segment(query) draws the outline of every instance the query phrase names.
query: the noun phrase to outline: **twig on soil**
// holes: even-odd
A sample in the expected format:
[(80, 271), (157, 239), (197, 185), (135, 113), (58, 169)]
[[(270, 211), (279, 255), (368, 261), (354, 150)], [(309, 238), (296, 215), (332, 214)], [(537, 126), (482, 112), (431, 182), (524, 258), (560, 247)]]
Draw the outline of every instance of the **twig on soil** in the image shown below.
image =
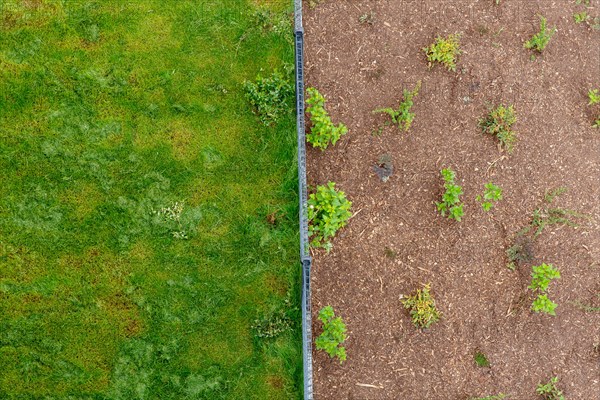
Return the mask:
[(362, 208), (360, 209), (351, 215), (348, 219), (349, 220), (350, 220), (360, 213), (363, 209)]
[(365, 387), (369, 388), (384, 389), (384, 387), (382, 386), (378, 386), (370, 384), (356, 383), (357, 386)]
[(489, 172), (492, 167), (499, 161), (501, 161), (508, 158), (506, 155), (502, 155), (502, 156), (495, 160), (491, 163), (487, 163), (489, 164), (487, 169), (486, 171), (486, 175), (489, 175)]

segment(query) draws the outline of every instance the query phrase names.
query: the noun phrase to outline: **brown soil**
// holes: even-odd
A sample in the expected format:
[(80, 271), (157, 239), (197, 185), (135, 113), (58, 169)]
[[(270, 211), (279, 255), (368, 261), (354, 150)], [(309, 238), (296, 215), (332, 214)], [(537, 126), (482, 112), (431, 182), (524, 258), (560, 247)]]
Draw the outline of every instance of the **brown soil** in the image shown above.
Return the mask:
[[(322, 352), (314, 351), (316, 399), (458, 399), (502, 393), (511, 394), (511, 399), (538, 399), (536, 385), (558, 375), (560, 386), (568, 399), (600, 399), (600, 357), (593, 348), (600, 340), (600, 313), (578, 309), (576, 302), (600, 305), (600, 131), (590, 127), (600, 108), (587, 107), (587, 89), (600, 86), (600, 32), (574, 23), (572, 15), (584, 9), (573, 1), (502, 1), (497, 7), (494, 0), (434, 0), (344, 1), (324, 0), (313, 10), (305, 7), (307, 85), (316, 87), (326, 96), (333, 121), (346, 123), (350, 132), (325, 153), (311, 148), (308, 155), (309, 184), (316, 185), (332, 181), (352, 199), (354, 216), (336, 238), (332, 252), (314, 251), (313, 287), (314, 336), (322, 329), (315, 316), (321, 307), (331, 304), (348, 325), (347, 360), (342, 366)], [(533, 244), (534, 259), (513, 272), (506, 268), (506, 250), (519, 230), (530, 222), (532, 213), (542, 202), (545, 190), (564, 186), (569, 190), (555, 200), (555, 205), (591, 215), (580, 227), (549, 226)], [(515, 151), (506, 159), (492, 137), (482, 135), (476, 123), (492, 103), (514, 104), (519, 119), (514, 128), (520, 135)], [(428, 282), (444, 318), (426, 332), (416, 330), (399, 299)], [(549, 262), (559, 269), (563, 277), (551, 284), (549, 297), (558, 304), (556, 317), (531, 313), (530, 266)], [(397, 105), (404, 88), (411, 89), (419, 79), (424, 83), (412, 109), (417, 115), (408, 134), (388, 126), (379, 137), (371, 133), (386, 119), (371, 112), (376, 108)], [(429, 71), (423, 50), (437, 34), (462, 33), (462, 53), (455, 74), (437, 65)], [(464, 191), (465, 217), (460, 223), (441, 217), (434, 207), (442, 192), (440, 169), (452, 166)], [(538, 13), (559, 29), (542, 56), (533, 61), (522, 43), (539, 30)], [(489, 180), (504, 188), (504, 200), (487, 214), (475, 200)], [(393, 156), (394, 175), (382, 184), (372, 167), (385, 152)], [(491, 368), (477, 368), (472, 357), (478, 349), (491, 361)], [(360, 15), (374, 11), (373, 24), (359, 24)], [(600, 16), (600, 8), (594, 0), (587, 14)]]

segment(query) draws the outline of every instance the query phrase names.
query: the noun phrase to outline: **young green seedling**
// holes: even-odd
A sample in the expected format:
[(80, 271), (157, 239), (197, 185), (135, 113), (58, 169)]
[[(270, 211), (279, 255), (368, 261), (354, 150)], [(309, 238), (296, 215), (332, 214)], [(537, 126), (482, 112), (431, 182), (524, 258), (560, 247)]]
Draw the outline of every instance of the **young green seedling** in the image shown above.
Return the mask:
[(315, 341), (316, 348), (319, 350), (323, 350), (332, 358), (338, 357), (341, 365), (346, 359), (346, 353), (345, 349), (342, 345), (348, 337), (345, 333), (347, 329), (341, 317), (335, 317), (334, 309), (330, 306), (326, 306), (319, 311), (318, 318), (323, 323), (323, 331), (319, 337)]
[(407, 297), (401, 301), (405, 308), (409, 310), (413, 323), (417, 327), (423, 329), (429, 328), (435, 322), (439, 321), (441, 314), (436, 307), (435, 301), (430, 292), (430, 285), (426, 284), (423, 289), (418, 289), (415, 294)]
[(540, 53), (545, 49), (549, 42), (552, 37), (557, 31), (556, 27), (549, 29), (547, 27), (547, 20), (544, 16), (540, 16), (540, 31), (524, 44), (524, 47), (528, 49), (534, 50)]
[(454, 219), (460, 222), (464, 214), (463, 205), (460, 200), (460, 195), (462, 195), (462, 187), (455, 184), (455, 173), (452, 169), (448, 168), (442, 170), (441, 173), (445, 183), (444, 182), (445, 191), (442, 197), (442, 201), (437, 203), (436, 203), (438, 211), (440, 212), (442, 216), (446, 216), (451, 219)]
[(600, 103), (600, 94), (598, 89), (590, 89), (588, 93), (589, 102), (588, 105), (592, 105)]
[(347, 133), (347, 127), (341, 123), (336, 126), (332, 123), (331, 119), (324, 107), (326, 102), (324, 96), (320, 94), (318, 90), (314, 88), (307, 88), (308, 97), (306, 101), (307, 107), (307, 112), (310, 116), (311, 128), (310, 132), (306, 136), (307, 141), (315, 147), (324, 150), (330, 145), (334, 145), (341, 137)]
[(329, 252), (332, 247), (330, 240), (334, 237), (337, 231), (346, 225), (351, 215), (350, 209), (352, 204), (347, 198), (343, 191), (336, 191), (334, 182), (330, 182), (325, 186), (317, 186), (316, 192), (311, 194), (307, 202), (308, 206), (307, 216), (309, 223), (309, 235), (311, 239), (310, 245), (314, 247), (319, 247), (324, 248)]
[(482, 203), (482, 207), (486, 212), (491, 210), (493, 207), (495, 202), (502, 200), (502, 189), (498, 186), (494, 185), (491, 181), (485, 185), (485, 189), (483, 197), (480, 195), (477, 196), (476, 200)]
[(531, 284), (527, 287), (531, 290), (538, 293), (538, 297), (534, 301), (532, 305), (532, 310), (537, 313), (542, 312), (552, 315), (556, 315), (554, 310), (558, 306), (548, 298), (546, 293), (549, 285), (552, 280), (560, 278), (560, 272), (551, 265), (543, 263), (541, 266), (533, 266), (531, 275), (532, 279)]
[(403, 94), (403, 100), (400, 102), (397, 110), (390, 108), (382, 108), (374, 110), (373, 113), (384, 113), (389, 115), (392, 119), (392, 123), (398, 125), (399, 128), (404, 129), (404, 131), (408, 131), (414, 119), (415, 114), (410, 112), (411, 109), (414, 103), (413, 99), (418, 93), (421, 87), (421, 81), (418, 81), (414, 89), (411, 91), (404, 89)]
[(422, 49), (426, 53), (429, 64), (429, 68), (432, 68), (434, 63), (437, 62), (445, 66), (450, 71), (455, 71), (457, 59), (461, 53), (460, 46), (460, 34), (450, 34), (445, 38), (438, 36), (432, 44), (428, 47)]
[(537, 394), (541, 395), (544, 400), (566, 400), (562, 392), (556, 385), (558, 381), (558, 377), (552, 377), (548, 383), (544, 384), (538, 384), (536, 391)]
[(517, 120), (513, 104), (507, 107), (501, 104), (494, 109), (492, 109), (486, 117), (479, 120), (479, 125), (483, 132), (497, 137), (500, 142), (500, 145), (510, 153), (513, 149), (517, 139), (516, 133), (512, 130), (512, 126)]

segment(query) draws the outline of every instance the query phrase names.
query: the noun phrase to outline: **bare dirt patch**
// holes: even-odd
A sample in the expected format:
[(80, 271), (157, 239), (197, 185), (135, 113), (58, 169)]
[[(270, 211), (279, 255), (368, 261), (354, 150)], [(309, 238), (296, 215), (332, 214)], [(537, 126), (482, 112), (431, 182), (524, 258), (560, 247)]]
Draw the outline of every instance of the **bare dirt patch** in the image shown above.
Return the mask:
[[(588, 89), (600, 86), (600, 33), (573, 21), (573, 13), (583, 10), (572, 1), (501, 1), (498, 7), (494, 1), (393, 1), (323, 1), (314, 9), (305, 8), (307, 86), (317, 87), (327, 98), (332, 120), (346, 123), (350, 132), (334, 147), (324, 152), (310, 148), (308, 156), (309, 183), (313, 185), (335, 181), (353, 202), (354, 217), (336, 239), (331, 253), (316, 251), (313, 275), (313, 321), (319, 309), (330, 303), (348, 324), (347, 361), (342, 365), (321, 352), (314, 352), (316, 399), (463, 399), (503, 392), (515, 399), (536, 399), (535, 386), (556, 375), (567, 399), (600, 399), (600, 357), (594, 346), (600, 342), (600, 314), (578, 306), (578, 302), (597, 305), (600, 286), (600, 131), (591, 127), (594, 116), (586, 105)], [(553, 204), (591, 216), (577, 227), (548, 226), (532, 245), (532, 260), (521, 264), (516, 271), (507, 270), (506, 248), (513, 243), (516, 232), (531, 222), (532, 212), (542, 204), (545, 191), (562, 186), (569, 189)], [(492, 104), (515, 104), (519, 140), (513, 153), (505, 158), (492, 137), (482, 135), (477, 123)], [(558, 305), (556, 317), (533, 314), (529, 309), (533, 298), (528, 288), (532, 264), (552, 263), (563, 275), (552, 287), (550, 296)], [(399, 299), (429, 282), (444, 318), (425, 333), (414, 328)], [(420, 79), (424, 83), (412, 110), (417, 114), (409, 133), (387, 126), (379, 136), (373, 134), (385, 119), (372, 110), (398, 104), (404, 89), (412, 89)], [(452, 166), (464, 191), (465, 218), (459, 223), (442, 218), (434, 208), (442, 193), (440, 169)], [(437, 36), (460, 32), (463, 52), (454, 73), (437, 66), (429, 70), (423, 49)], [(534, 60), (522, 44), (539, 30), (539, 13), (558, 29), (544, 53)], [(489, 180), (504, 188), (504, 199), (487, 214), (475, 199)], [(378, 177), (374, 167), (383, 153), (393, 156), (393, 174), (385, 184)], [(489, 368), (478, 367), (473, 360), (478, 350), (492, 363)], [(600, 16), (600, 8), (593, 2), (587, 14)], [(321, 333), (317, 321), (312, 333)]]

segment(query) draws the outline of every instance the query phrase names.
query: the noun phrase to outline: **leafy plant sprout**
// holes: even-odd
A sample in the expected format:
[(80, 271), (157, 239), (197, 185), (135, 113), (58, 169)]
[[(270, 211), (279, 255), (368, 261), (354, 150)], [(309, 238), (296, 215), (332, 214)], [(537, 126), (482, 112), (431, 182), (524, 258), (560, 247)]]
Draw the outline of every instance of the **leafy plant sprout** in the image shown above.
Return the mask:
[(556, 315), (555, 311), (557, 304), (553, 302), (548, 298), (546, 294), (541, 294), (533, 301), (531, 309), (537, 313), (542, 312), (554, 316)]
[(600, 103), (600, 96), (599, 89), (590, 89), (588, 93), (589, 102), (588, 105), (594, 105)]
[(332, 123), (331, 119), (324, 107), (326, 102), (324, 96), (320, 94), (316, 88), (307, 88), (308, 97), (306, 101), (307, 107), (307, 112), (310, 116), (311, 126), (310, 133), (306, 134), (307, 141), (315, 147), (324, 150), (330, 145), (334, 145), (342, 136), (347, 133), (347, 127), (341, 123), (336, 126)]
[(537, 313), (542, 312), (552, 315), (556, 315), (554, 310), (558, 306), (548, 298), (546, 293), (549, 285), (552, 280), (560, 278), (560, 272), (551, 265), (543, 263), (541, 266), (533, 266), (531, 275), (532, 279), (531, 284), (527, 287), (531, 290), (538, 293), (538, 297), (534, 301), (532, 305), (532, 310)]
[(460, 34), (450, 34), (445, 38), (438, 36), (430, 46), (423, 48), (423, 51), (426, 53), (429, 64), (429, 68), (432, 68), (435, 62), (437, 62), (445, 66), (450, 71), (455, 71), (457, 59), (461, 53), (460, 46)]
[(324, 248), (329, 252), (332, 247), (330, 239), (334, 237), (337, 231), (346, 225), (351, 215), (350, 209), (352, 204), (346, 197), (344, 192), (335, 190), (335, 182), (330, 182), (325, 186), (318, 186), (315, 193), (311, 193), (307, 202), (308, 206), (307, 216), (310, 223), (309, 230), (309, 236), (312, 238), (310, 242), (311, 246)]
[(537, 394), (541, 395), (544, 400), (565, 400), (564, 394), (558, 388), (556, 385), (558, 382), (558, 377), (552, 377), (548, 383), (544, 384), (538, 384), (536, 391)]
[(532, 267), (532, 272), (531, 274), (532, 280), (529, 288), (533, 290), (538, 290), (544, 292), (546, 292), (550, 283), (552, 280), (560, 278), (560, 272), (556, 269), (550, 264), (543, 263), (542, 265)]
[(341, 365), (346, 359), (346, 353), (345, 349), (342, 345), (347, 338), (346, 332), (347, 330), (346, 326), (341, 317), (335, 317), (335, 313), (332, 306), (325, 306), (320, 311), (317, 318), (323, 323), (323, 331), (319, 337), (315, 341), (316, 348), (319, 350), (323, 350), (332, 358), (338, 357)]
[(482, 202), (482, 208), (486, 211), (490, 211), (493, 207), (495, 202), (502, 200), (502, 189), (498, 186), (495, 185), (491, 182), (484, 185), (485, 189), (483, 197), (481, 195), (477, 196), (476, 200)]
[(513, 105), (507, 107), (501, 104), (494, 109), (492, 109), (486, 117), (479, 120), (479, 125), (483, 132), (497, 137), (500, 142), (500, 145), (509, 152), (512, 152), (517, 139), (516, 134), (512, 129), (512, 125), (517, 121)]
[(442, 216), (446, 216), (450, 219), (454, 219), (460, 222), (464, 214), (463, 205), (460, 200), (460, 195), (462, 195), (462, 187), (455, 184), (456, 173), (451, 169), (447, 168), (440, 171), (444, 181), (445, 192), (442, 196), (442, 201), (437, 203), (437, 209), (441, 214)]
[(428, 328), (439, 320), (442, 314), (436, 307), (435, 301), (430, 292), (430, 285), (426, 284), (423, 289), (418, 289), (414, 295), (409, 296), (402, 300), (402, 303), (406, 309), (408, 309), (414, 325), (419, 328), (424, 329)]
[(484, 368), (490, 367), (490, 363), (485, 354), (480, 351), (477, 351), (474, 356), (474, 360), (477, 365), (478, 366)]
[(358, 20), (361, 24), (365, 24), (372, 25), (375, 23), (375, 17), (376, 15), (372, 10), (370, 11), (360, 15)]
[[(598, 89), (590, 89), (588, 93), (589, 101), (588, 105), (593, 106), (591, 105), (599, 104), (600, 102), (600, 94)], [(600, 128), (600, 114), (597, 119), (594, 121), (592, 126), (595, 128)]]
[(589, 17), (589, 16), (586, 11), (584, 11), (582, 12), (573, 14), (573, 16), (575, 23), (579, 24), (587, 21)]
[(395, 124), (404, 131), (408, 131), (414, 119), (415, 114), (410, 112), (411, 109), (414, 103), (413, 99), (418, 93), (421, 87), (421, 81), (418, 81), (413, 91), (403, 90), (403, 100), (400, 102), (397, 110), (390, 108), (382, 108), (372, 111), (375, 113), (384, 113), (390, 116), (393, 124)]
[(549, 42), (552, 37), (557, 31), (556, 27), (548, 30), (547, 24), (547, 20), (544, 16), (540, 16), (540, 31), (536, 34), (524, 44), (524, 47), (528, 49), (534, 50), (540, 53), (545, 49)]

